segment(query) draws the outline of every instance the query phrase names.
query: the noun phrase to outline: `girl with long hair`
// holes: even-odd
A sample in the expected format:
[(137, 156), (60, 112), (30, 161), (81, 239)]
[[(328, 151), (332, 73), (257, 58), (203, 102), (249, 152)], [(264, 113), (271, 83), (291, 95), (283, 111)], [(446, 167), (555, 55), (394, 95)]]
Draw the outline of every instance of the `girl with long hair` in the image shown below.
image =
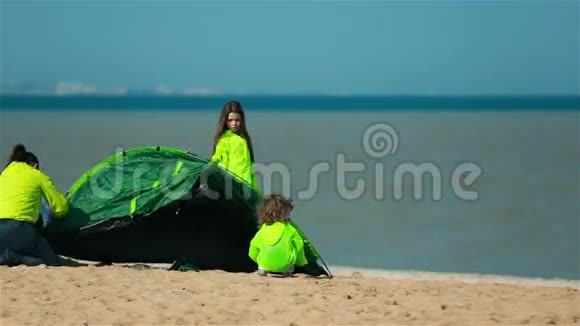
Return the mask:
[(259, 190), (254, 169), (254, 152), (251, 138), (247, 130), (245, 114), (241, 104), (237, 101), (229, 101), (224, 105), (219, 118), (214, 135), (214, 139), (213, 150), (211, 160), (238, 178), (246, 183), (255, 190)]

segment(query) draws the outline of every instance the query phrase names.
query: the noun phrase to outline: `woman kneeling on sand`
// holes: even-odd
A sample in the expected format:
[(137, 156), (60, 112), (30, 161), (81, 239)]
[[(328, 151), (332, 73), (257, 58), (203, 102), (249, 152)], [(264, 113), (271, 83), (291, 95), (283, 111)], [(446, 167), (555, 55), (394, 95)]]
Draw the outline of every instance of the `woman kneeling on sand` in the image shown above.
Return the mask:
[(40, 234), (35, 226), (41, 215), (42, 200), (43, 196), (50, 208), (52, 217), (57, 218), (63, 218), (67, 213), (69, 208), (64, 194), (55, 188), (51, 179), (40, 170), (38, 158), (32, 153), (27, 151), (23, 145), (18, 145), (14, 148), (8, 165), (0, 175), (0, 265), (39, 265), (44, 264), (53, 266), (65, 264), (65, 260), (56, 255), (47, 240)]

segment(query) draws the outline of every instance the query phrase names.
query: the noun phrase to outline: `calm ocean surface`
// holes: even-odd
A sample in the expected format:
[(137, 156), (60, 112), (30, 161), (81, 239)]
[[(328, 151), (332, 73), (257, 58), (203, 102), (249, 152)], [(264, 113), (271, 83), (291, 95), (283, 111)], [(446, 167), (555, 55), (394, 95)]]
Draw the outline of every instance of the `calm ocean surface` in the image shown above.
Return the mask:
[[(239, 97), (247, 112), (247, 124), (254, 142), (257, 161), (265, 167), (286, 167), (290, 177), (286, 183), (279, 175), (274, 174), (272, 192), (289, 191), (296, 202), (294, 217), (318, 248), (327, 264), (389, 269), (479, 273), (554, 278), (580, 279), (580, 112), (577, 99), (529, 99), (509, 100), (485, 99), (473, 102), (457, 99), (432, 101), (421, 99), (282, 97)], [(0, 152), (4, 161), (15, 143), (23, 143), (40, 157), (43, 168), (64, 191), (88, 169), (120, 148), (157, 145), (184, 148), (205, 157), (210, 155), (211, 139), (220, 108), (227, 98), (85, 98), (0, 98)], [(397, 146), (391, 152), (375, 159), (364, 145), (364, 132), (377, 123), (388, 124), (396, 134)], [(452, 174), (458, 165), (468, 161), (481, 168), (481, 174), (468, 189), (478, 192), (478, 200), (464, 200), (457, 196), (452, 185)], [(441, 199), (434, 199), (432, 178), (425, 176), (422, 186), (415, 186), (411, 174), (398, 181), (395, 171), (406, 163), (430, 163), (441, 175)], [(342, 154), (348, 163), (361, 162), (365, 171), (348, 173), (342, 186), (337, 158)], [(313, 167), (327, 164), (330, 170), (319, 175), (314, 189), (310, 177)], [(365, 190), (356, 198), (348, 198), (343, 189), (354, 190), (359, 179)], [(307, 199), (299, 196), (310, 186), (312, 193)], [(423, 199), (414, 199), (413, 193), (422, 189)], [(402, 199), (395, 198), (395, 189), (402, 189)]]

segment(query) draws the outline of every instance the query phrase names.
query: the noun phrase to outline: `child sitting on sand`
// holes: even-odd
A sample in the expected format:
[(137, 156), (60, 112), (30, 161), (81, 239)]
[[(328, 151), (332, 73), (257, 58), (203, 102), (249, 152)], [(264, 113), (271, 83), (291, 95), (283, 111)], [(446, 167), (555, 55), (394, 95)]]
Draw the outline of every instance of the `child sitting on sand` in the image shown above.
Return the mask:
[(295, 227), (290, 223), (290, 212), (294, 209), (292, 201), (280, 195), (272, 195), (265, 198), (260, 207), (258, 213), (261, 227), (252, 240), (250, 244), (249, 254), (250, 258), (258, 264), (258, 268), (257, 273), (261, 276), (265, 276), (269, 273), (282, 273), (283, 277), (292, 276), (294, 270), (294, 266), (305, 266), (307, 262), (304, 251), (304, 240), (299, 234)]

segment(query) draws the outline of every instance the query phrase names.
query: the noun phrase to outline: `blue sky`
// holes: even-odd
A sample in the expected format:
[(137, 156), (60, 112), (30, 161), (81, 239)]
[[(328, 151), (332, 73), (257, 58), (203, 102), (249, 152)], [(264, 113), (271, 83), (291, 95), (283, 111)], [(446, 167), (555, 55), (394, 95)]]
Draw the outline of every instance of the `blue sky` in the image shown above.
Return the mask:
[(149, 87), (162, 84), (172, 88), (196, 87), (216, 89), (224, 92), (388, 94), (579, 94), (580, 5), (578, 1), (363, 1), (359, 2), (335, 1), (288, 2), (280, 1), (221, 1), (215, 2), (189, 1), (1, 1), (1, 23), (0, 76), (3, 81), (77, 81), (104, 87)]

